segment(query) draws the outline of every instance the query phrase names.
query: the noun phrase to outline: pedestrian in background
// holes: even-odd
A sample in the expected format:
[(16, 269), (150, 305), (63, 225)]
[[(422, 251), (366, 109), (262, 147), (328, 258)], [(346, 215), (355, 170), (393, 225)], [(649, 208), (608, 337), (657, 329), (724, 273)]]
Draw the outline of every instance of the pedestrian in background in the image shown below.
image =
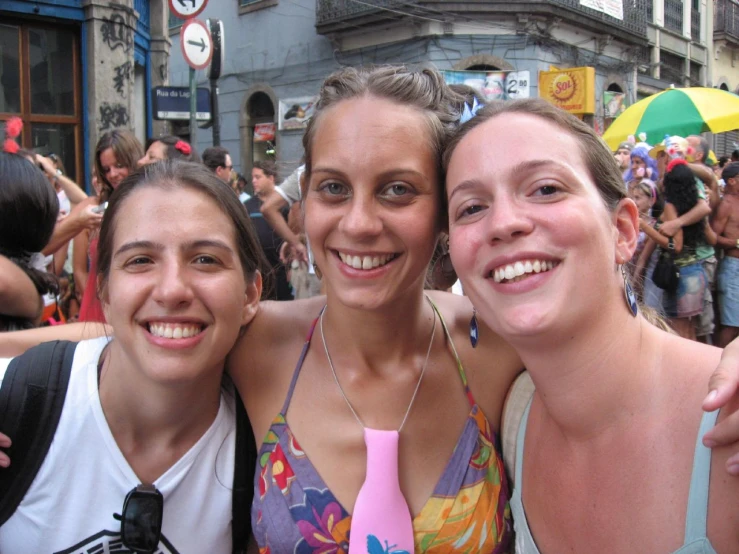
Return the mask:
[[(244, 204), (255, 228), (261, 245), (267, 259), (272, 277), (273, 290), (265, 290), (265, 299), (280, 300), (292, 300), (293, 296), (288, 280), (285, 266), (280, 259), (279, 252), (283, 241), (261, 214), (262, 197), (274, 193), (275, 183), (277, 172), (274, 162), (268, 161), (255, 161), (251, 173), (254, 196), (248, 199)], [(287, 210), (285, 209), (282, 214), (283, 219), (287, 219)]]
[[(87, 203), (96, 205), (98, 213), (104, 213), (107, 202), (113, 191), (126, 177), (137, 169), (137, 163), (144, 155), (143, 148), (139, 141), (130, 131), (115, 130), (103, 134), (97, 143), (94, 155), (96, 177), (100, 188), (100, 193), (95, 197), (88, 199)], [(74, 242), (74, 278), (77, 289), (83, 291), (79, 315), (80, 321), (106, 321), (97, 293), (97, 230), (87, 230), (77, 235)]]

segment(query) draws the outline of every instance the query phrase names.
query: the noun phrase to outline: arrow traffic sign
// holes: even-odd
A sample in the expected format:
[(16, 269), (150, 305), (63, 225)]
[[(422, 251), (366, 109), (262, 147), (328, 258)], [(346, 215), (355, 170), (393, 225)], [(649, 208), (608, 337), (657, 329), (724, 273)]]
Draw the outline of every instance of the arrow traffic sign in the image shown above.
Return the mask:
[(202, 38), (200, 38), (200, 42), (197, 42), (193, 40), (188, 40), (186, 44), (191, 45), (197, 47), (200, 49), (200, 53), (204, 52), (207, 46), (205, 40)]
[(206, 26), (202, 21), (195, 19), (188, 19), (183, 25), (180, 32), (180, 44), (183, 56), (190, 67), (197, 70), (206, 68), (210, 63), (213, 53), (213, 46), (210, 34)]
[(188, 19), (193, 18), (202, 12), (205, 7), (206, 7), (208, 0), (168, 0), (170, 11), (171, 14), (180, 19)]

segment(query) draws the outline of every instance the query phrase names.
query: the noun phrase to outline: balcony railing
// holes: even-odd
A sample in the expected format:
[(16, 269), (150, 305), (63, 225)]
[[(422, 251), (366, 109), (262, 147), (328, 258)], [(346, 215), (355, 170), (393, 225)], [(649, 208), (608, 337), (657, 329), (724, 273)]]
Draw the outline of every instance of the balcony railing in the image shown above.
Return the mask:
[(723, 35), (739, 43), (739, 1), (735, 0), (715, 0), (714, 11), (714, 35), (719, 37)]
[(607, 26), (631, 35), (646, 38), (647, 20), (647, 3), (653, 0), (631, 0), (623, 3), (623, 21), (599, 11), (581, 5), (580, 0), (468, 0), (464, 3), (435, 0), (316, 0), (316, 27), (320, 33), (359, 27), (373, 22), (377, 23), (409, 16), (418, 16), (426, 19), (453, 20), (457, 16), (463, 16), (464, 21), (483, 17), (487, 14), (504, 13), (521, 14), (554, 13), (560, 17), (568, 11), (576, 22), (587, 20), (601, 29)]
[(695, 8), (691, 8), (691, 40), (695, 42), (701, 42), (701, 14), (699, 10)]
[(682, 34), (683, 32), (683, 0), (665, 0), (664, 5), (664, 27), (672, 31)]

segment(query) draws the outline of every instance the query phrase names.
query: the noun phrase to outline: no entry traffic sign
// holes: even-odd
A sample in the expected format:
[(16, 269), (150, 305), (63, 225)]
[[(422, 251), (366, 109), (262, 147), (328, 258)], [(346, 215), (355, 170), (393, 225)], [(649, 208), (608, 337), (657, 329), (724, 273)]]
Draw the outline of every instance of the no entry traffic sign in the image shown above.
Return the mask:
[(201, 13), (209, 0), (168, 0), (170, 11), (171, 14), (181, 19), (189, 19), (194, 17)]
[(180, 43), (182, 52), (185, 59), (189, 66), (197, 70), (206, 68), (210, 63), (213, 53), (213, 46), (210, 34), (206, 26), (202, 21), (195, 19), (188, 19), (183, 25), (180, 32)]

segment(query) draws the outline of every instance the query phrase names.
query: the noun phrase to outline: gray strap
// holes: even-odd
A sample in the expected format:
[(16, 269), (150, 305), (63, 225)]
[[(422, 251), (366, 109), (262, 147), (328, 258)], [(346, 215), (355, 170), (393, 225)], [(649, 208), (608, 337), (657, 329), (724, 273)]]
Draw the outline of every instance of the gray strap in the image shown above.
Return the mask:
[(711, 458), (711, 449), (706, 447), (702, 443), (702, 436), (715, 425), (719, 410), (703, 414), (697, 438), (692, 471), (686, 519), (685, 544), (706, 537)]
[(515, 473), (514, 479), (516, 491), (522, 491), (522, 474), (523, 458), (525, 437), (528, 419), (531, 406), (533, 399), (533, 394), (527, 404), (524, 412), (521, 421), (518, 431), (516, 446)]
[(515, 471), (516, 449), (518, 432), (525, 409), (534, 393), (535, 387), (527, 371), (523, 371), (517, 378), (509, 390), (504, 406), (504, 411), (501, 426), (501, 439), (504, 462), (507, 473), (510, 477), (512, 486), (516, 484), (513, 480)]

